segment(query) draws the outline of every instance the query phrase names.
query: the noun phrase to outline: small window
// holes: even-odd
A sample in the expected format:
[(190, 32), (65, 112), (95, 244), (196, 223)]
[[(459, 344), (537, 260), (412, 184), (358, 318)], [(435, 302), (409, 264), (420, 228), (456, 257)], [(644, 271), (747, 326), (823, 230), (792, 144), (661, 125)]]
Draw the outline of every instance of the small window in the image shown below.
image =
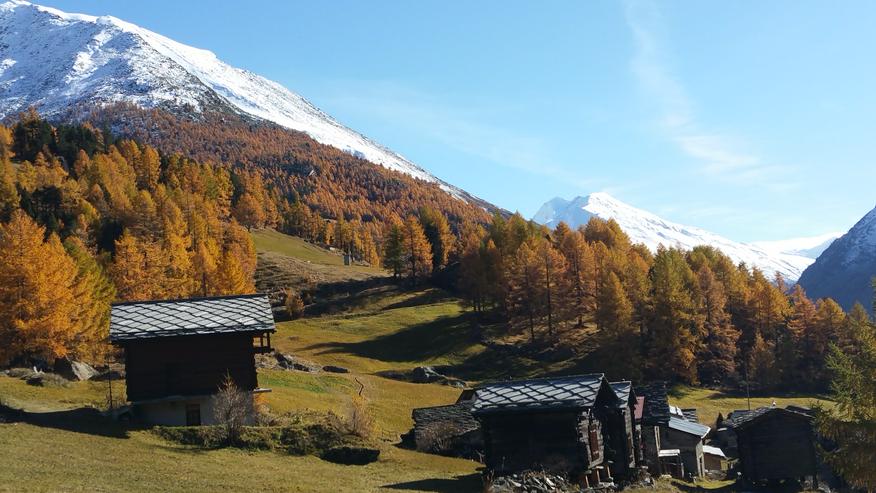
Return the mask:
[(186, 404), (186, 426), (201, 426), (201, 420), (200, 403), (195, 403), (193, 404)]

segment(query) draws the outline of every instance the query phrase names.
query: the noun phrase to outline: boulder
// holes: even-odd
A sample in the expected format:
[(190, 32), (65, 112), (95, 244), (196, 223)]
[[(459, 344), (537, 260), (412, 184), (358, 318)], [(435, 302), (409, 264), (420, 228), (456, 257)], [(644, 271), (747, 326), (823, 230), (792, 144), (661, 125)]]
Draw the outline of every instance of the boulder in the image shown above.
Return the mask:
[(349, 370), (343, 367), (335, 366), (331, 365), (327, 365), (322, 367), (323, 371), (324, 371), (332, 373), (349, 373)]
[(54, 368), (54, 372), (71, 381), (83, 381), (91, 379), (99, 373), (92, 367), (86, 363), (72, 360), (65, 358), (59, 358), (55, 360)]
[(332, 448), (323, 453), (321, 459), (338, 464), (351, 465), (365, 465), (376, 461), (380, 454), (380, 450), (372, 448), (355, 446), (342, 446)]
[(417, 367), (413, 369), (411, 374), (412, 382), (417, 383), (431, 383), (445, 380), (447, 378), (437, 372), (431, 367), (425, 366), (427, 367)]
[(37, 373), (25, 380), (28, 385), (48, 387), (69, 387), (70, 382), (60, 375), (55, 373)]

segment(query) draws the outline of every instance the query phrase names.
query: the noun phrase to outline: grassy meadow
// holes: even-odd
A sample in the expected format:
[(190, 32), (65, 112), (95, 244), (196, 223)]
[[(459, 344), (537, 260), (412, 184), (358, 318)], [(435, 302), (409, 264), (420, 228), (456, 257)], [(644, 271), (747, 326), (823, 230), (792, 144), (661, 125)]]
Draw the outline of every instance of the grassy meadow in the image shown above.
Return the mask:
[[(376, 373), (389, 370), (407, 370), (420, 365), (451, 365), (459, 370), (459, 377), (471, 380), (498, 378), (511, 373), (520, 376), (568, 371), (570, 363), (543, 363), (489, 349), (480, 342), (480, 328), (455, 298), (437, 289), (403, 290), (379, 283), (345, 297), (331, 314), (278, 323), (273, 345), (280, 351), (322, 365), (335, 365), (350, 369), (346, 374), (259, 370), (259, 385), (273, 389), (265, 398), (273, 412), (331, 411), (343, 416), (361, 385), (375, 423), (380, 460), (365, 466), (341, 466), (313, 457), (298, 457), (270, 451), (227, 449), (203, 450), (166, 441), (148, 430), (128, 429), (100, 416), (94, 409), (106, 405), (107, 382), (76, 382), (67, 387), (35, 387), (17, 379), (0, 375), (0, 404), (23, 411), (15, 422), (0, 423), (0, 491), (305, 491), (309, 492), (414, 491), (462, 492), (482, 490), (478, 462), (440, 457), (397, 448), (400, 435), (410, 430), (412, 408), (455, 402), (460, 390), (436, 384), (415, 384), (381, 377)], [(255, 232), (254, 237), (260, 253), (268, 253), (328, 268), (365, 270), (375, 278), (386, 274), (370, 267), (344, 266), (340, 256), (275, 232)], [(745, 398), (680, 386), (672, 391), (671, 403), (684, 407), (698, 407), (703, 422), (712, 423), (717, 413), (745, 407)], [(810, 404), (808, 395), (774, 398), (778, 404)], [(666, 482), (651, 491), (680, 491), (676, 485)], [(752, 405), (770, 404), (773, 397), (752, 399)], [(115, 382), (114, 394), (124, 392), (122, 382)]]

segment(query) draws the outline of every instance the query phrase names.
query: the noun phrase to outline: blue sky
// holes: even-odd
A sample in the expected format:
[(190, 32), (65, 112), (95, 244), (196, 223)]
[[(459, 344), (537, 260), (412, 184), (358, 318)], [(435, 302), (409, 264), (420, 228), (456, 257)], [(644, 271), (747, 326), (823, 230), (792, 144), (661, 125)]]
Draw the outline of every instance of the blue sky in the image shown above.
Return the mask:
[(500, 206), (531, 216), (546, 199), (606, 191), (626, 202), (678, 222), (698, 226), (741, 241), (768, 240), (846, 230), (876, 204), (876, 62), (876, 5), (871, 2), (744, 1), (724, 2), (575, 1), (563, 2), (490, 1), (472, 2), (418, 1), (205, 2), (189, 0), (136, 2), (46, 0), (44, 4), (72, 12), (113, 15), (191, 45), (212, 50), (224, 61), (280, 82), (351, 127), (388, 146), (442, 178)]

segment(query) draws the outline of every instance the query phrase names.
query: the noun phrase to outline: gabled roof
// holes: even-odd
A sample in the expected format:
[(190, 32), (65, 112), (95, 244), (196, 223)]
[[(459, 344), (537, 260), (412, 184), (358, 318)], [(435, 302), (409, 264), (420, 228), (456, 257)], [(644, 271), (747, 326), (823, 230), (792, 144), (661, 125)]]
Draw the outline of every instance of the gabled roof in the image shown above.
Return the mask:
[(666, 425), (670, 417), (670, 408), (668, 402), (666, 387), (664, 382), (655, 382), (635, 388), (636, 395), (644, 397), (644, 405), (641, 415), (641, 422), (646, 425)]
[(595, 406), (599, 393), (604, 389), (614, 402), (615, 397), (602, 373), (576, 376), (515, 381), (489, 384), (477, 389), (472, 410), (473, 414), (483, 414), (508, 411), (549, 410), (564, 409), (581, 410)]
[(710, 432), (711, 428), (702, 424), (688, 421), (672, 415), (669, 420), (668, 427), (674, 430), (701, 438), (705, 437)]
[(463, 432), (479, 428), (479, 423), (471, 414), (472, 401), (462, 401), (455, 404), (413, 409), (412, 414), (415, 423), (415, 427), (419, 427), (442, 424), (452, 426), (456, 431)]
[(611, 387), (620, 401), (622, 401), (618, 404), (622, 407), (626, 406), (630, 401), (630, 396), (632, 392), (632, 381), (619, 381), (617, 382), (610, 382)]
[(778, 407), (762, 407), (749, 411), (735, 411), (731, 413), (731, 417), (725, 420), (722, 425), (730, 428), (739, 429), (744, 428), (757, 421), (769, 414), (774, 413), (780, 413), (789, 417), (807, 420), (812, 420), (813, 416), (809, 410), (805, 408), (797, 407), (782, 408)]
[(718, 447), (707, 445), (703, 445), (703, 453), (706, 454), (717, 456), (722, 458), (726, 458), (726, 456), (722, 450)]
[(114, 343), (136, 340), (164, 337), (249, 332), (275, 332), (275, 327), (271, 307), (266, 295), (243, 295), (206, 298), (119, 303), (112, 305), (110, 327), (110, 341)]

